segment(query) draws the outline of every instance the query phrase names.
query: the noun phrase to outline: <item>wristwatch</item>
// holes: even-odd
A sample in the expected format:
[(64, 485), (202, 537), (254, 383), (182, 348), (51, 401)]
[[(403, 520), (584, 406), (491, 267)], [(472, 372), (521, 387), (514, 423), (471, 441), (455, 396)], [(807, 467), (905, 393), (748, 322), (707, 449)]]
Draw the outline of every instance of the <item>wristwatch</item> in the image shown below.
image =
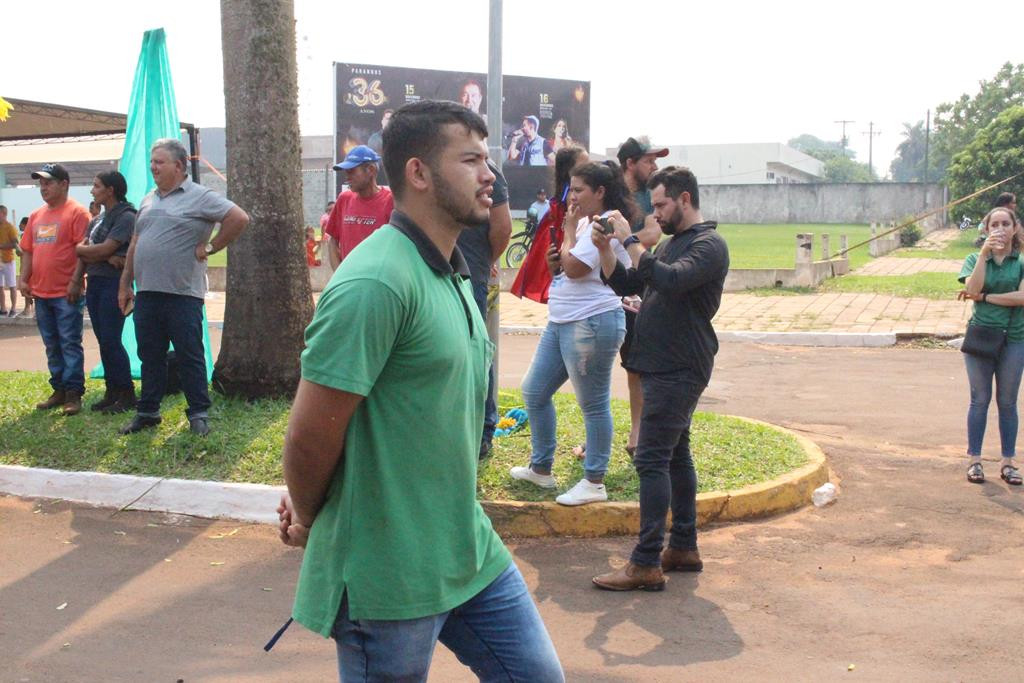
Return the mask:
[(205, 244), (205, 252), (207, 255), (211, 255), (214, 253), (214, 249), (211, 241)]
[(631, 235), (625, 239), (622, 243), (623, 248), (627, 248), (632, 245), (640, 242), (640, 239), (635, 235)]

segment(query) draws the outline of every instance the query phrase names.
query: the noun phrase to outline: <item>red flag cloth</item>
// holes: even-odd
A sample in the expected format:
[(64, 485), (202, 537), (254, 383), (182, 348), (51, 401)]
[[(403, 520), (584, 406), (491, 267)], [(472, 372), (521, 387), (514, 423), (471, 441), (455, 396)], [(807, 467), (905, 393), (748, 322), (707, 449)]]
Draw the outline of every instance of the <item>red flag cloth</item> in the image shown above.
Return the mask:
[(551, 199), (549, 210), (537, 228), (531, 247), (519, 270), (511, 288), (511, 293), (520, 298), (526, 298), (547, 304), (549, 287), (553, 277), (548, 269), (546, 255), (551, 243), (551, 227), (555, 229), (556, 242), (560, 244), (563, 238), (562, 225), (566, 209), (557, 199)]

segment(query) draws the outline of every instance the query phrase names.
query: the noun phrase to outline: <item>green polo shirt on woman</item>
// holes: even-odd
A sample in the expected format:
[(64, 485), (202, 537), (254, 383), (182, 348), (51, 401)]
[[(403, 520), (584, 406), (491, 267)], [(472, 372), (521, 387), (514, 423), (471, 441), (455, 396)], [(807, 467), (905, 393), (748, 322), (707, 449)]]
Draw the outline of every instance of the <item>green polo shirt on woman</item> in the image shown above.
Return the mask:
[(347, 427), (342, 464), (337, 468), (324, 505), (312, 526), (300, 574), (293, 611), (295, 620), (327, 637), (343, 597), (347, 593), (350, 619), (404, 620), (442, 613), (462, 604), (487, 587), (512, 561), (476, 498), (477, 460), (493, 345), (474, 301), (467, 266), (458, 248), (448, 262), (410, 219), (396, 211), (388, 223), (360, 244), (340, 266), (319, 301), (302, 356), (302, 377), (309, 382), (364, 396)]
[[(1007, 330), (1007, 340), (1013, 342), (1024, 341), (1024, 310), (1020, 307), (1012, 307), (977, 301), (974, 305), (973, 313), (970, 324)], [(1019, 253), (1014, 251), (1004, 258), (1002, 264), (998, 264), (991, 255), (987, 258), (984, 284), (982, 291), (988, 294), (1002, 294), (1019, 290), (1022, 277), (1022, 266)], [(959, 281), (963, 284), (973, 272), (981, 252), (967, 255), (959, 276)]]

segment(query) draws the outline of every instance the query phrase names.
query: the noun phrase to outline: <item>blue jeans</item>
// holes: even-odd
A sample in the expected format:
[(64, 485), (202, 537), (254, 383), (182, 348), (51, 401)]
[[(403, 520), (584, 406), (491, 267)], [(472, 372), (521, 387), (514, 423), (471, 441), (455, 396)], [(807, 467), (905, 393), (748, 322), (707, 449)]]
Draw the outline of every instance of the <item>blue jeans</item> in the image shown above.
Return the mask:
[[(489, 378), (487, 396), (485, 400), (485, 409), (482, 441), (488, 444), (492, 442), (495, 429), (499, 418), (496, 403), (494, 399), (495, 371), (493, 362), (489, 369)], [(487, 306), (488, 286), (487, 282), (472, 281), (474, 297), (485, 323), (487, 322)]]
[(555, 392), (570, 379), (583, 414), (586, 434), (586, 455), (583, 467), (588, 478), (604, 477), (610, 456), (613, 427), (610, 406), (610, 384), (612, 367), (625, 333), (624, 311), (618, 308), (583, 320), (566, 323), (549, 322), (542, 336), (522, 386), (522, 391), (529, 417), (531, 432), (531, 467), (549, 470), (553, 462), (556, 443), (556, 414), (552, 399)]
[(195, 297), (157, 292), (137, 292), (134, 312), (137, 344), (141, 367), (142, 388), (136, 410), (140, 416), (155, 417), (160, 416), (160, 405), (167, 387), (167, 358), (169, 343), (173, 343), (181, 386), (188, 404), (186, 414), (189, 418), (206, 417), (210, 405), (202, 327), (202, 314), (203, 300)]
[(992, 381), (995, 377), (997, 407), (1002, 456), (1007, 458), (1015, 456), (1018, 422), (1017, 399), (1024, 369), (1024, 342), (1014, 342), (1006, 344), (997, 360), (982, 358), (969, 354), (964, 354), (970, 389), (970, 401), (967, 418), (968, 445), (967, 454), (973, 456), (980, 456), (986, 427), (988, 409), (992, 396)]
[(129, 357), (122, 343), (122, 335), (125, 319), (118, 306), (117, 296), (119, 285), (119, 279), (115, 277), (89, 276), (86, 294), (86, 303), (95, 336), (99, 345), (106, 387), (113, 390), (124, 390), (133, 387)]
[(340, 678), (344, 683), (383, 682), (426, 682), (435, 644), (439, 640), (448, 648), (484, 682), (510, 681), (536, 683), (561, 682), (565, 679), (555, 649), (519, 571), (513, 563), (486, 588), (461, 606), (444, 613), (411, 620), (349, 620), (347, 596), (343, 600), (331, 634), (336, 642)]
[(82, 345), (83, 323), (83, 301), (71, 305), (65, 297), (45, 298), (36, 297), (36, 317), (37, 325), (45, 347), (51, 387), (55, 390), (84, 392), (84, 354)]
[(665, 373), (641, 374), (643, 408), (637, 448), (634, 461), (639, 480), (639, 497), (641, 524), (638, 542), (631, 555), (631, 562), (638, 565), (659, 566), (668, 509), (673, 510), (669, 545), (677, 549), (696, 550), (696, 505), (697, 477), (689, 445), (691, 420), (700, 396), (705, 387), (684, 370)]

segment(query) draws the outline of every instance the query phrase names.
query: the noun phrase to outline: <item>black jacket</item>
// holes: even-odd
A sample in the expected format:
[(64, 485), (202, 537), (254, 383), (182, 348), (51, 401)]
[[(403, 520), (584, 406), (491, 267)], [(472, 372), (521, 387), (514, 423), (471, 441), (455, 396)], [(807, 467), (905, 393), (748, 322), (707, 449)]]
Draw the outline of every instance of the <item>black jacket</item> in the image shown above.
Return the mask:
[(624, 364), (627, 370), (638, 373), (658, 373), (684, 370), (692, 373), (694, 381), (705, 385), (709, 382), (718, 343), (711, 321), (718, 310), (729, 265), (728, 249), (724, 239), (716, 231), (717, 222), (708, 221), (695, 225), (658, 246), (654, 255), (646, 252), (642, 255), (636, 268), (626, 268), (619, 263), (610, 278), (601, 277), (621, 296), (641, 294), (643, 301), (634, 326), (632, 344)]

